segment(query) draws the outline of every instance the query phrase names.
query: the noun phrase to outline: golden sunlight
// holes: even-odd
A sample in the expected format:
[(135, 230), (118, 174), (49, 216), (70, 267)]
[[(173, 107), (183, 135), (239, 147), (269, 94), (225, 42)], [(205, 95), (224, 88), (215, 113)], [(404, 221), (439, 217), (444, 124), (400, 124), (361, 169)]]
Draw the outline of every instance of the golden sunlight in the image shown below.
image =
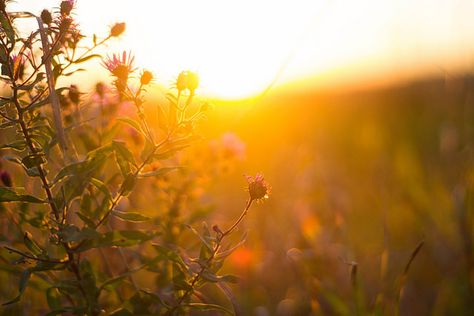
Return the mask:
[[(200, 94), (227, 99), (236, 99), (256, 95), (274, 84), (286, 84), (293, 81), (311, 77), (311, 85), (330, 85), (344, 83), (360, 84), (364, 81), (378, 82), (404, 76), (404, 78), (429, 72), (452, 71), (470, 66), (474, 48), (474, 42), (469, 40), (474, 37), (474, 19), (470, 18), (474, 10), (474, 3), (467, 1), (458, 1), (456, 5), (447, 0), (435, 0), (429, 4), (410, 1), (322, 1), (306, 0), (284, 1), (216, 1), (210, 0), (148, 1), (104, 0), (100, 1), (78, 0), (76, 14), (82, 30), (87, 36), (97, 32), (97, 36), (108, 34), (103, 25), (112, 25), (116, 22), (127, 22), (127, 29), (121, 40), (107, 46), (105, 53), (110, 54), (131, 49), (135, 56), (136, 63), (154, 72), (159, 81), (171, 84), (181, 70), (191, 70), (199, 73), (201, 81)], [(54, 8), (55, 1), (19, 1), (15, 5), (36, 8), (38, 14), (44, 7)], [(98, 78), (107, 79), (103, 71)]]

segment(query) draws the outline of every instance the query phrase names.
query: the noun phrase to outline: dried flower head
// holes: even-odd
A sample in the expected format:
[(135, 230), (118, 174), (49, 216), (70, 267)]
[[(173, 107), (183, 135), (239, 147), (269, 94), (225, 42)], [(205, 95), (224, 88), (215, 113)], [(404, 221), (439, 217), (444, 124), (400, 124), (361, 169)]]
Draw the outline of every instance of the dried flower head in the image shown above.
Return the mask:
[(246, 177), (248, 184), (248, 191), (250, 195), (250, 199), (251, 201), (264, 199), (268, 198), (268, 195), (270, 191), (270, 188), (268, 184), (264, 179), (263, 175), (262, 174), (258, 174), (254, 177), (250, 176), (246, 176)]
[(64, 0), (66, 1), (62, 1), (60, 5), (60, 14), (64, 16), (70, 15), (71, 12), (75, 5), (75, 0)]
[(63, 15), (62, 15), (57, 18), (56, 23), (57, 26), (61, 32), (74, 31), (76, 27), (76, 26), (72, 17)]
[(111, 27), (110, 32), (110, 36), (113, 37), (117, 37), (124, 33), (126, 28), (126, 23), (122, 22), (123, 23), (116, 23)]
[(140, 83), (143, 85), (151, 84), (150, 83), (153, 79), (153, 75), (150, 71), (146, 70), (144, 70), (141, 75), (140, 78)]
[(47, 9), (43, 9), (45, 10), (42, 10), (41, 15), (40, 14), (41, 19), (45, 24), (50, 25), (52, 23), (53, 19), (51, 13)]

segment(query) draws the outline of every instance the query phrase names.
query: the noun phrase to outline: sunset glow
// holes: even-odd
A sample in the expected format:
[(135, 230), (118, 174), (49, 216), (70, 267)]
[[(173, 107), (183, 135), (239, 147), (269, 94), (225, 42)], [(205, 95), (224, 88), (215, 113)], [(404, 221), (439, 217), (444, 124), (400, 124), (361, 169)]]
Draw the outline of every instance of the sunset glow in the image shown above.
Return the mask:
[[(142, 1), (107, 0), (101, 1), (78, 0), (76, 14), (84, 34), (104, 35), (109, 31), (102, 26), (123, 21), (127, 23), (127, 30), (123, 37), (106, 48), (106, 54), (131, 49), (135, 55), (137, 64), (154, 72), (161, 83), (165, 85), (171, 84), (181, 70), (191, 70), (199, 73), (201, 80), (201, 94), (232, 99), (251, 96), (260, 93), (273, 84), (283, 84), (296, 80), (317, 77), (311, 84), (326, 86), (341, 83), (359, 83), (364, 80), (379, 81), (381, 74), (386, 78), (415, 75), (428, 72), (453, 71), (471, 66), (474, 44), (471, 40), (474, 36), (473, 3), (469, 1), (458, 1), (455, 6), (451, 1), (439, 0), (427, 3), (408, 1), (359, 1), (355, 2), (298, 0), (294, 1), (193, 1), (185, 0), (168, 2)], [(54, 1), (18, 1), (17, 6), (36, 7), (38, 12), (45, 7), (54, 8)]]

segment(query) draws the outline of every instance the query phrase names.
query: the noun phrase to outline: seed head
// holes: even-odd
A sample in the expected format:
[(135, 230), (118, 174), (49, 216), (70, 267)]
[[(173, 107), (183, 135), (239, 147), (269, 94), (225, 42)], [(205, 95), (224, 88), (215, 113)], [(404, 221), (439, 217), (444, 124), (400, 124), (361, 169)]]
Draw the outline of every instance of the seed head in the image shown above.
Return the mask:
[(46, 9), (44, 9), (41, 13), (40, 17), (44, 24), (50, 25), (52, 23), (53, 19), (51, 13)]
[(74, 7), (75, 3), (75, 0), (64, 0), (66, 1), (62, 1), (60, 5), (60, 14), (64, 16), (66, 16), (70, 15), (71, 12)]
[(113, 37), (117, 37), (121, 35), (125, 31), (126, 27), (126, 23), (122, 23), (124, 22), (120, 23), (116, 23), (111, 27), (110, 32), (110, 36)]
[(254, 177), (250, 176), (246, 176), (248, 184), (248, 191), (250, 195), (250, 200), (259, 200), (268, 198), (268, 196), (270, 189), (269, 185), (264, 180), (264, 178), (262, 174), (258, 174)]

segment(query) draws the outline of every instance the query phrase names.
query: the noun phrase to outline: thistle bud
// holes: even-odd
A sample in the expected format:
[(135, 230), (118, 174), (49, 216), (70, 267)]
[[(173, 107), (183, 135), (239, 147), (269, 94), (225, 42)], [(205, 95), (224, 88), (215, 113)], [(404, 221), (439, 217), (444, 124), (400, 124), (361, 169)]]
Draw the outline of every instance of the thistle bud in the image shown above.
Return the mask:
[(190, 91), (192, 94), (196, 90), (199, 84), (199, 78), (197, 74), (193, 72), (189, 71), (188, 70), (187, 79), (187, 87)]
[(264, 181), (264, 179), (263, 175), (259, 174), (258, 173), (255, 177), (249, 176), (245, 177), (247, 178), (248, 186), (248, 191), (250, 195), (250, 200), (260, 200), (266, 198), (268, 198), (269, 188), (268, 184)]
[(179, 92), (180, 92), (186, 89), (187, 87), (187, 72), (183, 71), (178, 75), (178, 77), (176, 83), (176, 87)]
[(126, 24), (122, 22), (123, 23), (116, 23), (111, 27), (110, 32), (110, 36), (112, 37), (116, 37), (120, 36), (124, 32), (126, 28)]
[(142, 85), (146, 85), (150, 83), (151, 82), (153, 78), (153, 74), (150, 71), (146, 70), (144, 71), (143, 71), (140, 78), (140, 82)]
[(74, 6), (74, 0), (65, 0), (67, 1), (62, 1), (60, 5), (60, 14), (64, 16), (69, 16)]
[(47, 10), (45, 8), (41, 13), (40, 17), (44, 24), (50, 25), (52, 22), (53, 21), (51, 13)]

